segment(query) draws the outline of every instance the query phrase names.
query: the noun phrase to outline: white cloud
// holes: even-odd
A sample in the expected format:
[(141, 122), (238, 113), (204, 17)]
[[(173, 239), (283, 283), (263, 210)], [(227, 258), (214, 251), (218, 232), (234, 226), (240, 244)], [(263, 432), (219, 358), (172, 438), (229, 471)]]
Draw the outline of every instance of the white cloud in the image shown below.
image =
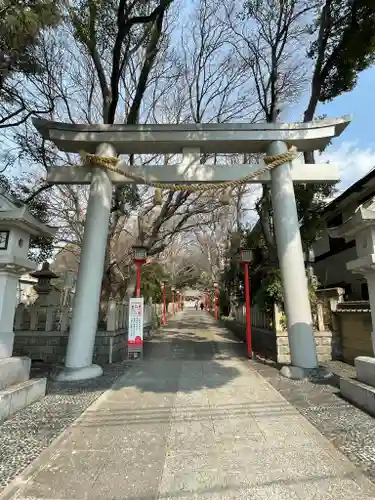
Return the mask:
[[(366, 149), (360, 149), (357, 142), (350, 142), (346, 141), (341, 143), (337, 148), (331, 147), (320, 155), (317, 155), (315, 159), (317, 163), (329, 162), (338, 166), (340, 170), (341, 181), (336, 185), (339, 192), (334, 195), (335, 197), (361, 178), (375, 167), (375, 145)], [(253, 187), (246, 196), (244, 200), (245, 213), (244, 218), (247, 223), (253, 224), (257, 219), (256, 213), (253, 209), (256, 201), (261, 193), (261, 188), (257, 185), (253, 185)], [(296, 163), (304, 161), (302, 155), (296, 159)]]
[(341, 181), (337, 186), (340, 192), (344, 191), (351, 185), (360, 179), (375, 167), (375, 145), (366, 149), (359, 149), (356, 142), (344, 142), (336, 149), (330, 148), (315, 159), (318, 162), (329, 162), (338, 165), (341, 175)]

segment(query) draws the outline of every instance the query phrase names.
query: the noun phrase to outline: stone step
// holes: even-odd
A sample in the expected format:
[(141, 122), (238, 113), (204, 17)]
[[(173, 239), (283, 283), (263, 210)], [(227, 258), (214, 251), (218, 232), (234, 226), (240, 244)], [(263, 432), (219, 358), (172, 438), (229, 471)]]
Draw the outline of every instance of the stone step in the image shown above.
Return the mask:
[(15, 384), (27, 381), (29, 378), (31, 359), (27, 357), (10, 357), (6, 358), (0, 359), (0, 391), (1, 391)]
[(371, 386), (359, 381), (355, 379), (348, 379), (342, 378), (340, 381), (340, 391), (343, 397), (353, 403), (373, 416), (375, 416), (375, 388)]
[(30, 404), (44, 397), (46, 390), (46, 378), (41, 378), (37, 379), (33, 379), (15, 384), (0, 391), (0, 424), (10, 416)]
[(356, 377), (358, 381), (371, 386), (375, 388), (375, 357), (361, 356), (355, 358)]

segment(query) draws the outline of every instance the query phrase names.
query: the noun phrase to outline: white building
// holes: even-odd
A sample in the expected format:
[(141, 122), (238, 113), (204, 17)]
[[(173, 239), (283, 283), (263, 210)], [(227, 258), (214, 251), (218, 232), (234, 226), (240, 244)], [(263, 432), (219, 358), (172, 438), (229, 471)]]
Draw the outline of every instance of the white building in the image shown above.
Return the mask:
[[(368, 300), (368, 294), (367, 283), (364, 277), (358, 274), (354, 274), (346, 269), (346, 263), (356, 259), (357, 255), (355, 245), (355, 240), (347, 242), (343, 239), (337, 238), (330, 238), (326, 230), (322, 234), (316, 241), (313, 246), (315, 257), (314, 271), (318, 278), (319, 283), (321, 288), (341, 287), (345, 289), (346, 298), (350, 300)], [(326, 227), (335, 227), (340, 225), (352, 215), (358, 206), (367, 201), (375, 196), (375, 168), (369, 172), (369, 173), (354, 184), (327, 205), (324, 210), (323, 215), (325, 221)]]

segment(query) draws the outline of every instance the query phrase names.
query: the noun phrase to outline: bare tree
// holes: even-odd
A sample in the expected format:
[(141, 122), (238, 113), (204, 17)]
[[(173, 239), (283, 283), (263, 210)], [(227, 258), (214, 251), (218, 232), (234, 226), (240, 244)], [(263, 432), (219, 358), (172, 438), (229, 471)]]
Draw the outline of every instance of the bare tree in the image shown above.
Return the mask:
[[(194, 17), (182, 31), (180, 47), (172, 53), (175, 64), (174, 74), (178, 76), (170, 92), (162, 94), (154, 111), (155, 122), (190, 123), (226, 122), (245, 118), (255, 120), (258, 109), (256, 98), (234, 49), (228, 41), (230, 34), (229, 26), (224, 30), (218, 17), (218, 8), (222, 10), (220, 3), (215, 0), (201, 0), (195, 3)], [(147, 242), (152, 254), (163, 250), (177, 232), (189, 232), (196, 225), (197, 216), (202, 221), (214, 211), (220, 210), (221, 206), (216, 197), (212, 198), (212, 193), (191, 194), (188, 192), (182, 191), (177, 193), (165, 192), (163, 204), (147, 235)], [(202, 163), (232, 162), (233, 158), (215, 155), (201, 157)], [(144, 213), (148, 213), (153, 208), (152, 204), (146, 207)], [(166, 163), (171, 162), (174, 158), (167, 158)]]
[(61, 20), (61, 1), (37, 0), (20, 2), (9, 0), (2, 0), (0, 10), (0, 129), (14, 127), (27, 121), (32, 114), (40, 114), (47, 113), (53, 109), (53, 102), (48, 102), (47, 108), (44, 99), (48, 94), (48, 76), (45, 72), (44, 62), (38, 56), (38, 52), (40, 37), (49, 33)]
[[(79, 2), (68, 3), (66, 22), (55, 31), (42, 39), (39, 50), (39, 57), (44, 60), (49, 80), (46, 84), (45, 106), (50, 100), (55, 106), (46, 114), (53, 119), (75, 123), (86, 122), (112, 123), (119, 120), (128, 123), (137, 123), (142, 111), (141, 106), (158, 59), (160, 63), (167, 45), (168, 32), (165, 27), (165, 16), (173, 0), (150, 1), (146, 4), (142, 1), (129, 2), (121, 0), (99, 4), (93, 0), (83, 0)], [(80, 247), (87, 199), (87, 188), (64, 186), (51, 189), (51, 216), (60, 228), (61, 243)], [(78, 160), (75, 155), (63, 155), (50, 144), (45, 144), (27, 122), (12, 132), (11, 141), (18, 146), (23, 159), (33, 166), (41, 177), (40, 165), (48, 172), (51, 165), (75, 164)], [(121, 272), (118, 265), (114, 265), (117, 244), (131, 210), (135, 208), (140, 196), (135, 188), (115, 189), (106, 260), (106, 277), (110, 273), (114, 281)], [(31, 194), (30, 199), (47, 187), (37, 183), (35, 192)], [(9, 163), (15, 157), (9, 156)]]
[[(306, 61), (305, 53), (311, 40), (308, 35), (313, 17), (318, 3), (305, 0), (290, 0), (283, 2), (272, 0), (248, 0), (237, 10), (227, 8), (224, 23), (230, 26), (233, 36), (233, 45), (242, 61), (243, 69), (252, 77), (263, 118), (268, 122), (276, 122), (285, 108), (298, 99), (307, 86), (309, 66)], [(262, 185), (262, 192), (256, 206), (262, 232), (268, 244), (271, 260), (277, 263), (277, 256), (273, 230), (270, 190), (267, 185)]]
[(240, 10), (232, 9), (227, 9), (225, 23), (229, 25), (233, 33), (232, 44), (241, 60), (247, 75), (250, 73), (263, 114), (267, 122), (275, 122), (279, 117), (283, 107), (295, 102), (305, 89), (307, 82), (307, 72), (306, 59), (302, 49), (308, 47), (307, 35), (312, 13), (317, 3), (306, 0), (290, 0), (281, 2), (274, 0), (248, 0)]
[[(82, 0), (69, 5), (66, 23), (42, 41), (39, 54), (49, 62), (51, 84), (46, 88), (49, 92), (45, 102), (53, 99), (55, 106), (48, 116), (52, 119), (74, 123), (123, 122), (131, 124), (143, 121), (158, 123), (219, 122), (241, 119), (256, 119), (258, 109), (256, 99), (240, 61), (229, 39), (229, 31), (221, 29), (217, 15), (217, 0), (202, 0), (196, 3), (191, 25), (183, 30), (181, 43), (173, 48), (168, 41), (180, 31), (171, 0), (136, 1), (114, 0), (103, 7), (93, 0)], [(137, 235), (133, 225), (136, 213), (144, 222), (141, 238), (148, 246), (151, 256), (156, 256), (167, 249), (177, 235), (191, 231), (199, 220), (222, 208), (212, 193), (192, 194), (186, 191), (177, 192), (167, 191), (163, 193), (161, 206), (156, 211), (153, 190), (146, 187), (125, 186), (115, 189), (108, 238), (104, 285), (107, 294), (116, 293), (119, 288), (112, 283), (121, 283), (126, 287), (126, 281), (131, 273), (129, 248)], [(87, 200), (87, 189), (81, 186), (59, 186), (51, 189), (51, 217), (59, 228), (60, 244), (80, 247)], [(31, 164), (42, 180), (51, 165), (75, 164), (78, 159), (75, 155), (64, 155), (40, 139), (27, 122), (12, 132), (12, 140), (20, 152), (22, 160)], [(143, 156), (129, 156), (129, 163), (157, 162), (162, 159)], [(202, 157), (202, 162), (232, 161), (214, 156)], [(164, 158), (167, 164), (179, 158)], [(38, 190), (46, 188), (40, 181), (37, 185)]]

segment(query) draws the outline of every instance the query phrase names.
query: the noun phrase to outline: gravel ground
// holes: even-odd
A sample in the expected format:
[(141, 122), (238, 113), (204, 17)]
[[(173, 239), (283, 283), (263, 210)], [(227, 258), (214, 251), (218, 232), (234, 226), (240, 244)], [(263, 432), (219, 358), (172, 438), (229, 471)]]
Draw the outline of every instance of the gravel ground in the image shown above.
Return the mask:
[[(103, 367), (105, 375), (97, 379), (66, 384), (48, 381), (47, 394), (42, 400), (31, 405), (17, 413), (0, 426), (0, 492), (15, 476), (23, 471), (33, 460), (39, 456), (44, 449), (68, 427), (105, 391), (110, 388), (116, 379), (126, 371), (126, 366), (122, 364), (114, 364)], [(48, 375), (43, 369), (33, 368), (31, 376), (35, 377)]]
[(375, 419), (346, 401), (340, 397), (338, 387), (339, 377), (350, 377), (355, 376), (354, 367), (338, 362), (327, 363), (328, 368), (334, 373), (334, 377), (323, 383), (314, 383), (307, 381), (293, 381), (280, 376), (277, 368), (273, 363), (251, 362), (253, 367), (294, 406), (329, 440), (373, 481), (375, 481)]

